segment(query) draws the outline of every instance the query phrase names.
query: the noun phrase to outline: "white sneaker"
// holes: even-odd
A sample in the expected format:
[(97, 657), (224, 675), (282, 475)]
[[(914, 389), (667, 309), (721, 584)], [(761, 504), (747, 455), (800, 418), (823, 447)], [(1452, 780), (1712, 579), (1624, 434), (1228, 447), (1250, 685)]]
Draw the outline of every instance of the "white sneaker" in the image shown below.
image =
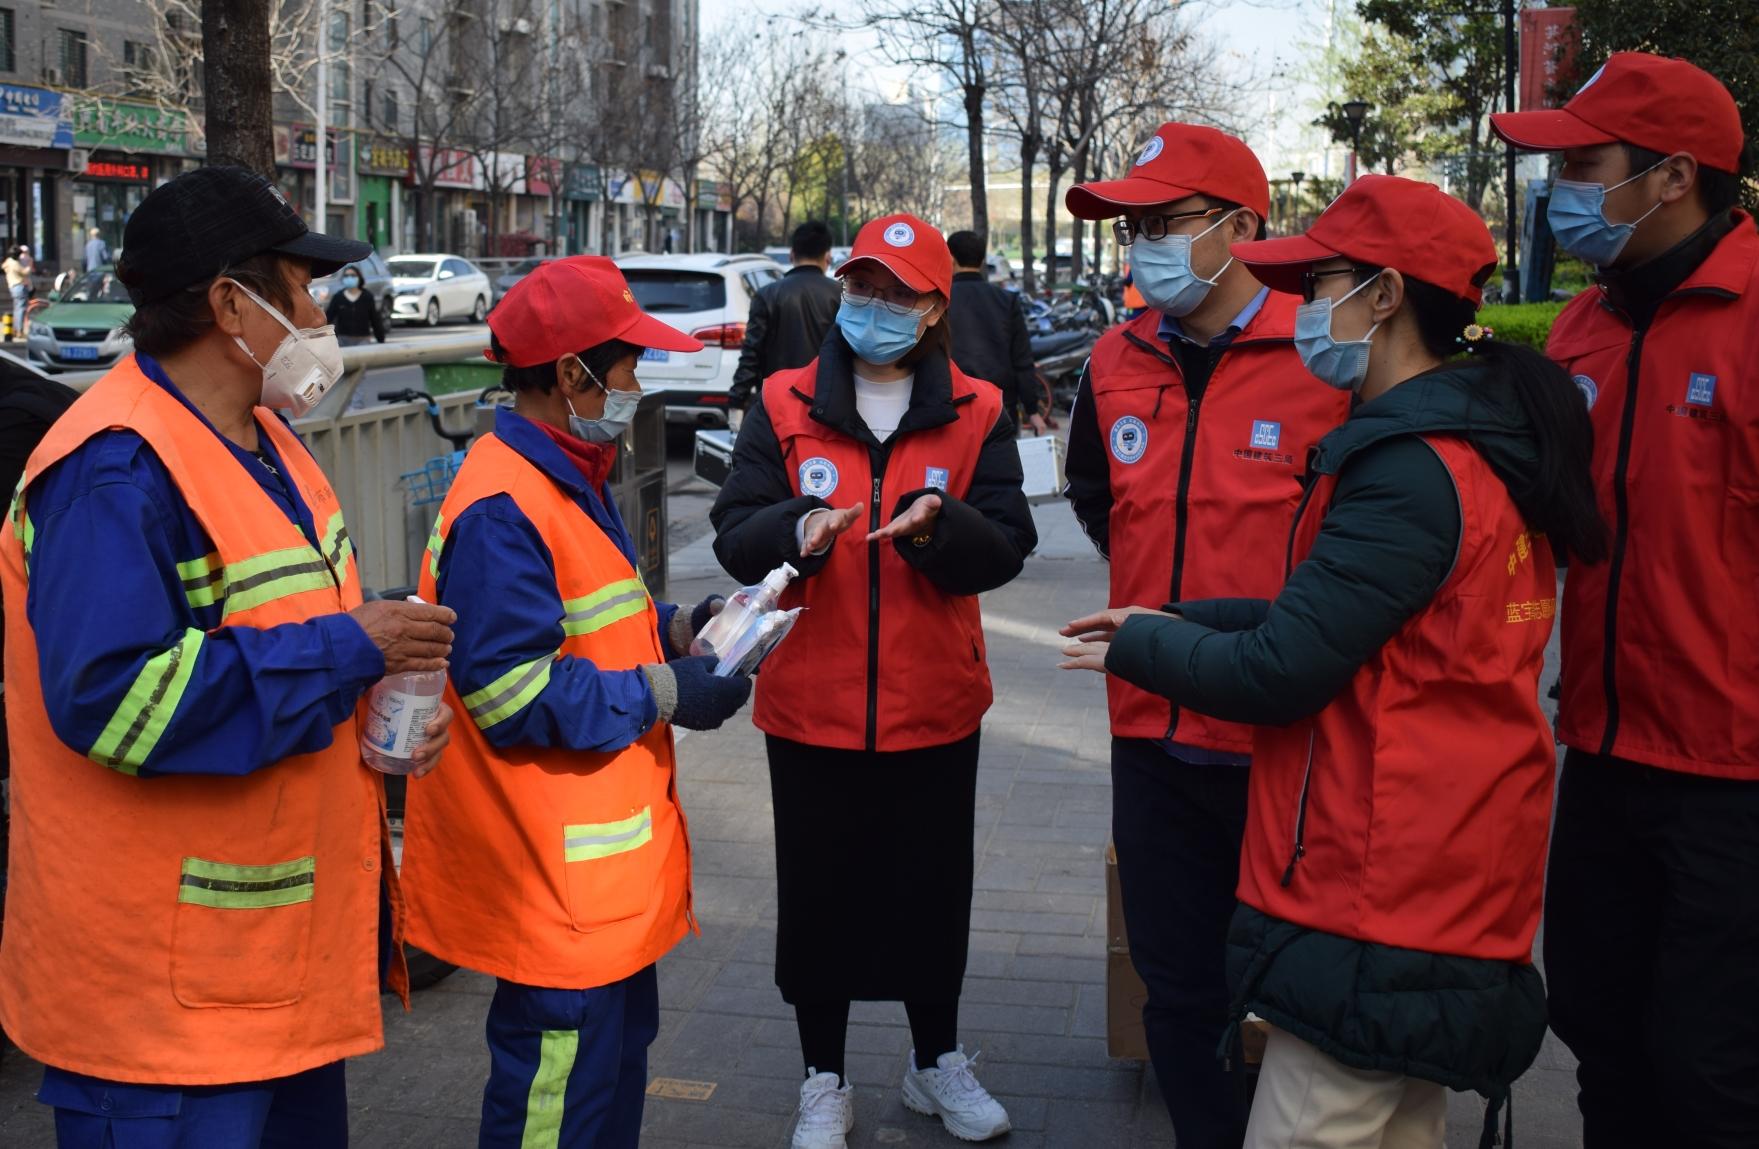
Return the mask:
[(1009, 1132), (1011, 1124), (1005, 1109), (978, 1082), (973, 1071), (977, 1057), (966, 1058), (961, 1045), (956, 1052), (940, 1055), (935, 1069), (917, 1069), (913, 1050), (910, 1057), (910, 1066), (903, 1083), (903, 1102), (908, 1109), (921, 1114), (940, 1117), (947, 1131), (955, 1137), (967, 1141), (984, 1141)]
[(853, 1129), (852, 1086), (841, 1084), (838, 1074), (813, 1072), (801, 1087), (798, 1120), (792, 1136), (791, 1149), (846, 1149), (846, 1135)]

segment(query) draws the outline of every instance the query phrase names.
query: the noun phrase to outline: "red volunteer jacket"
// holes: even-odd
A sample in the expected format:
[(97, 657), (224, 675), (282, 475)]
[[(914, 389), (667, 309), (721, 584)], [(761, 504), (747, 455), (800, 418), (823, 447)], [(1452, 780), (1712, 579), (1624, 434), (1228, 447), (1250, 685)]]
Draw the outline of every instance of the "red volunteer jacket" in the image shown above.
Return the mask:
[[(1502, 482), (1470, 444), (1457, 437), (1424, 435), (1453, 478), (1462, 514), (1456, 565), (1431, 602), (1357, 672), (1347, 689), (1316, 715), (1285, 727), (1258, 727), (1238, 895), (1242, 902), (1278, 919), (1357, 940), (1435, 953), (1528, 963), (1539, 919), (1555, 762), (1550, 730), (1537, 699), (1538, 680), (1555, 610), (1555, 568), (1548, 542), (1528, 530)], [(1296, 563), (1310, 551), (1337, 481), (1329, 474), (1317, 480), (1296, 524), (1289, 558)]]
[[(1349, 394), (1323, 385), (1305, 372), (1291, 342), (1297, 297), (1273, 292), (1220, 358), (1200, 397), (1187, 395), (1179, 365), (1157, 333), (1162, 314), (1153, 310), (1103, 335), (1090, 358), (1087, 381), (1109, 482), (1095, 498), (1108, 521), (1103, 544), (1111, 563), (1109, 604), (1159, 607), (1166, 602), (1226, 597), (1274, 598), (1283, 583), (1288, 539), (1308, 450), (1348, 416)], [(1253, 728), (1190, 712), (1176, 713), (1170, 701), (1143, 691), (1113, 675), (1106, 678), (1113, 735), (1121, 737), (1163, 739), (1234, 753), (1252, 752)], [(1076, 416), (1070, 446), (1070, 496), (1085, 524), (1094, 516), (1076, 473), (1095, 445), (1076, 441), (1084, 421)]]
[(1603, 513), (1615, 532), (1610, 562), (1569, 569), (1563, 607), (1559, 735), (1571, 747), (1686, 773), (1759, 781), (1759, 617), (1752, 604), (1759, 581), (1759, 236), (1750, 217), (1738, 212), (1739, 221), (1694, 273), (1663, 302), (1649, 328), (1638, 332), (1593, 289), (1571, 301), (1552, 329), (1547, 353), (1568, 370), (1589, 400), (1595, 435), (1592, 470)]

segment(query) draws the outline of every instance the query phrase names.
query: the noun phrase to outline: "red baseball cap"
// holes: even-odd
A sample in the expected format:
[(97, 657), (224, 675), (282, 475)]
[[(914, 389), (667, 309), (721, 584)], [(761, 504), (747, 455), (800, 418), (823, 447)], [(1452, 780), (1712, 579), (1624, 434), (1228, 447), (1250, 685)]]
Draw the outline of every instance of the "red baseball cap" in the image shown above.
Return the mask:
[[(703, 343), (642, 312), (620, 269), (608, 257), (578, 256), (541, 264), (512, 288), (489, 316), (487, 322), (505, 354), (499, 362), (519, 368), (550, 363), (617, 338), (640, 347), (685, 352), (701, 351)], [(491, 350), (484, 357), (494, 358)]]
[(1687, 153), (1704, 166), (1728, 173), (1739, 172), (1744, 136), (1739, 110), (1727, 88), (1712, 75), (1685, 60), (1637, 52), (1614, 53), (1562, 108), (1491, 114), (1491, 124), (1498, 135), (1519, 149), (1551, 151), (1621, 142), (1665, 155)]
[(884, 266), (903, 283), (920, 294), (933, 290), (950, 299), (953, 261), (944, 236), (938, 229), (911, 215), (899, 213), (872, 220), (860, 229), (847, 260), (833, 273), (840, 278), (863, 260), (872, 260)]
[(1471, 208), (1434, 185), (1393, 176), (1367, 175), (1350, 184), (1300, 236), (1232, 244), (1231, 253), (1250, 268), (1256, 278), (1276, 291), (1299, 292), (1302, 273), (1316, 263), (1340, 257), (1364, 266), (1395, 269), (1408, 277), (1430, 284), (1475, 304), (1482, 303), (1482, 287), (1499, 260), (1487, 225)]
[(1085, 183), (1071, 187), (1064, 198), (1067, 209), (1078, 219), (1097, 220), (1120, 216), (1126, 208), (1164, 204), (1200, 194), (1244, 206), (1265, 220), (1269, 210), (1269, 185), (1261, 163), (1245, 142), (1214, 128), (1171, 121), (1162, 125), (1136, 156), (1130, 175), (1123, 179)]

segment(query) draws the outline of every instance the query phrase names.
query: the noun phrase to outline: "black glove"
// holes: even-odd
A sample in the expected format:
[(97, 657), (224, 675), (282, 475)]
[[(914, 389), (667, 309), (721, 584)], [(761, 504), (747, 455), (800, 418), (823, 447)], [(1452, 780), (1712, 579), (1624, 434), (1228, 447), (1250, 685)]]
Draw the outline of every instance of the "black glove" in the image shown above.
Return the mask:
[(724, 606), (725, 600), (723, 596), (711, 594), (686, 613), (681, 607), (674, 613), (667, 635), (674, 659), (688, 656), (693, 640), (719, 611), (718, 603)]
[(664, 664), (643, 665), (642, 669), (648, 677), (656, 699), (659, 720), (691, 730), (705, 731), (716, 729), (744, 705), (751, 692), (751, 681), (743, 676), (716, 677), (713, 672), (719, 660), (714, 656), (689, 656)]

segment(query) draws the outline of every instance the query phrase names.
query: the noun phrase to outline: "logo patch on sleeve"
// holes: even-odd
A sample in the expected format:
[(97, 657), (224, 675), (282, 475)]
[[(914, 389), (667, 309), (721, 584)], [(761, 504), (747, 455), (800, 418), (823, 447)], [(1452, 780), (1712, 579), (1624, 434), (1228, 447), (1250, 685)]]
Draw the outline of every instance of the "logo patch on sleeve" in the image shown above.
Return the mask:
[(829, 460), (822, 457), (814, 457), (806, 460), (800, 464), (798, 470), (800, 486), (803, 494), (819, 498), (828, 498), (837, 488), (839, 479), (838, 468)]

